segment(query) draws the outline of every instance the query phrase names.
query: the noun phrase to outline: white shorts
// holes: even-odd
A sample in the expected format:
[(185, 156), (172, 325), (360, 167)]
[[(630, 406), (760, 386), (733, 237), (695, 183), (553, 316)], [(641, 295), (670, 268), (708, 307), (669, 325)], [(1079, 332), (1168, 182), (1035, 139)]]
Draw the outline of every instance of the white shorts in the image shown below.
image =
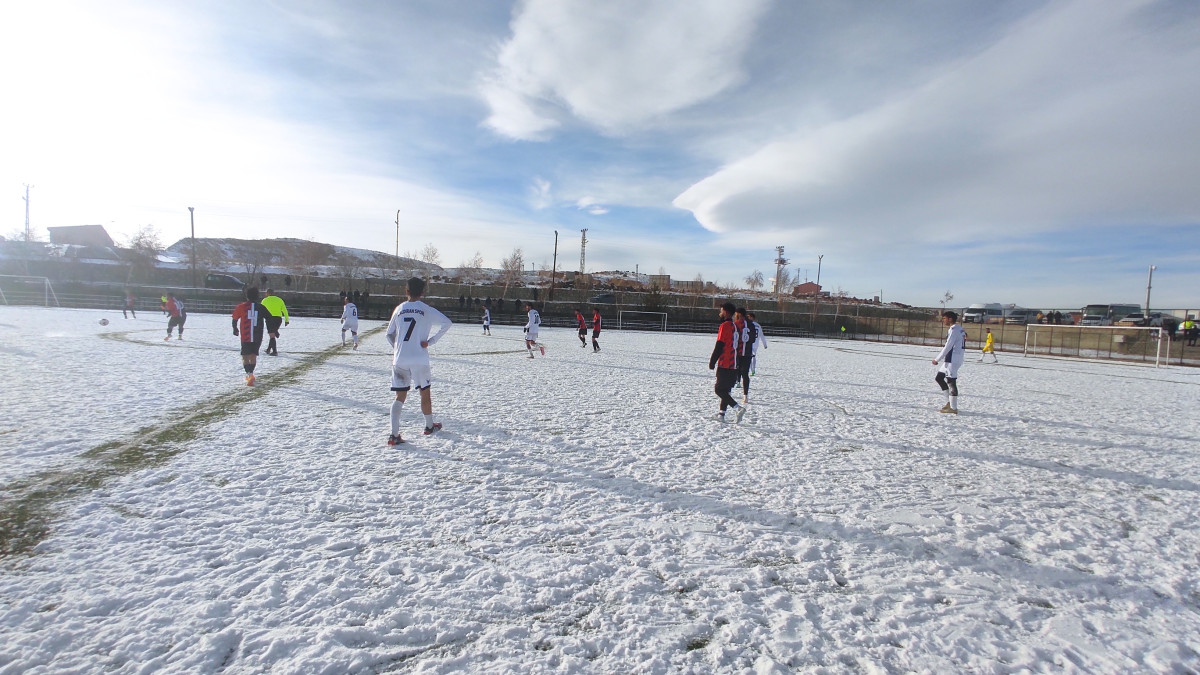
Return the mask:
[(429, 388), (431, 384), (431, 371), (429, 365), (417, 365), (413, 366), (394, 366), (391, 390), (396, 391), (405, 391), (415, 388), (419, 390)]
[(538, 337), (538, 327), (530, 327), (526, 333), (525, 339), (531, 341), (537, 341)]
[(356, 333), (358, 330), (358, 324), (357, 320), (349, 321), (350, 320), (343, 322), (342, 330), (348, 330)]
[(951, 361), (944, 361), (939, 369), (941, 372), (945, 373), (947, 378), (957, 379), (959, 369), (962, 363), (954, 363)]

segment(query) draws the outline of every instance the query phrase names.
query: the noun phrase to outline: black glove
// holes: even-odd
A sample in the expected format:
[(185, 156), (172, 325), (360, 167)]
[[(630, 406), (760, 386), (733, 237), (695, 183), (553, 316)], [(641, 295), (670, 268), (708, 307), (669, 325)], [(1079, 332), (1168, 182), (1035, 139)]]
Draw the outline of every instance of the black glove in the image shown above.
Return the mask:
[(233, 331), (233, 335), (235, 336), (239, 336), (239, 331), (235, 329)]

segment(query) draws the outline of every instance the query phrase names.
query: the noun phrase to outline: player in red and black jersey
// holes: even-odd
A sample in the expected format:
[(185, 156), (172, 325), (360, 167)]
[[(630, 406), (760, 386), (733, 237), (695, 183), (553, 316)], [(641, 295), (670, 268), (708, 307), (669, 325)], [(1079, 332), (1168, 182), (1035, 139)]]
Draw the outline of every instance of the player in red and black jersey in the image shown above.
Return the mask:
[(600, 351), (600, 347), (598, 342), (598, 338), (601, 331), (601, 316), (598, 308), (593, 308), (592, 325), (592, 344), (594, 353)]
[(260, 303), (259, 289), (250, 285), (243, 290), (246, 301), (236, 306), (232, 315), (233, 334), (240, 337), (243, 366), (246, 373), (246, 386), (255, 386), (254, 372), (263, 337), (270, 312)]
[(582, 313), (577, 309), (575, 312), (575, 319), (576, 317), (578, 331), (577, 332), (582, 347), (586, 348), (587, 344), (586, 339), (587, 328), (585, 319)]
[(714, 390), (720, 399), (720, 411), (717, 416), (720, 421), (724, 421), (727, 408), (732, 408), (736, 411), (737, 421), (741, 421), (745, 411), (730, 394), (738, 375), (735, 347), (735, 329), (732, 319), (736, 309), (732, 303), (726, 302), (721, 306), (719, 315), (721, 320), (716, 343), (710, 359), (709, 369), (716, 371), (716, 382)]

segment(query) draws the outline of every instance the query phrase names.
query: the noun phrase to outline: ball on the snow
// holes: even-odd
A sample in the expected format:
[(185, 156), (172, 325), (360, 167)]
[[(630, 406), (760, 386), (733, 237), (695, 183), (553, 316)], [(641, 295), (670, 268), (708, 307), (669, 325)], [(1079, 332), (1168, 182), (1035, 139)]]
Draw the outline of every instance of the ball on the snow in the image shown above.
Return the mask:
[(109, 324), (109, 320), (105, 318), (103, 318), (99, 320), (99, 324), (102, 326), (106, 326)]

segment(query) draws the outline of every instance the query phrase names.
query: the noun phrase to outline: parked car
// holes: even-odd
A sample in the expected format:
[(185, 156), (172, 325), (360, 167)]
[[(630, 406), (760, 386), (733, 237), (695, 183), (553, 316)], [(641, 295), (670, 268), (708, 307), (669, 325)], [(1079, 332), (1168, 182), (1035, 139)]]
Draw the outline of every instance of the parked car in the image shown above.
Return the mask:
[(204, 283), (205, 288), (222, 289), (230, 289), (241, 290), (246, 285), (242, 281), (231, 275), (210, 273), (205, 276)]
[(1178, 319), (1172, 315), (1162, 312), (1150, 312), (1148, 321), (1146, 325), (1154, 327), (1155, 326), (1163, 326), (1172, 322), (1178, 323)]
[(615, 294), (611, 293), (603, 293), (592, 297), (587, 302), (591, 304), (616, 304), (616, 299)]
[(1003, 323), (1003, 307), (998, 303), (980, 303), (974, 304), (963, 310), (962, 319), (964, 323)]
[(1040, 310), (1015, 307), (1003, 311), (1003, 323), (1008, 324), (1018, 324), (1022, 325), (1032, 323), (1036, 323), (1036, 317)]
[[(1143, 326), (1148, 325), (1148, 318), (1140, 312), (1127, 315), (1118, 321), (1117, 321), (1115, 325), (1120, 326)], [(1159, 320), (1159, 325), (1161, 325), (1161, 316)]]

